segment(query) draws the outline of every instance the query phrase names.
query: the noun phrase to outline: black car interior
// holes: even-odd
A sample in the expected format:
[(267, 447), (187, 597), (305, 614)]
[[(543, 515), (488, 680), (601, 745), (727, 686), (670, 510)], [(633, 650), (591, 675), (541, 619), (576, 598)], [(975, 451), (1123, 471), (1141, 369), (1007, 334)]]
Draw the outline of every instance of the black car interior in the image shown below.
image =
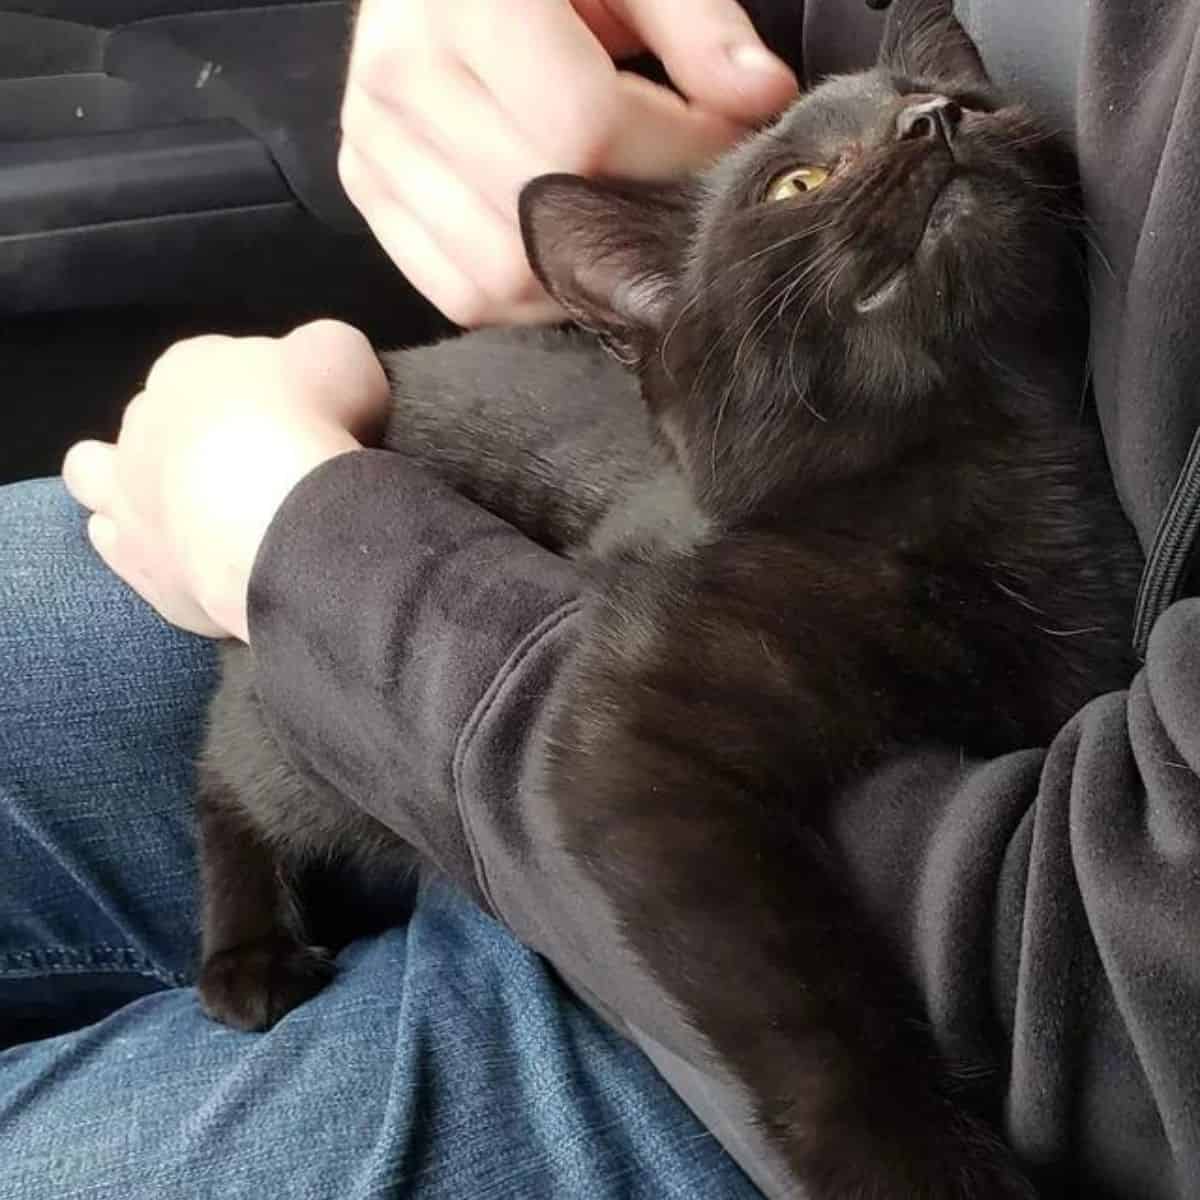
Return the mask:
[(348, 5), (333, 0), (0, 0), (0, 478), (0, 482), (57, 471), (64, 448), (82, 435), (112, 435), (121, 411), (159, 351), (179, 337), (204, 331), (277, 333), (318, 314), (339, 316), (361, 326), (380, 344), (400, 344), (436, 333), (441, 323), (388, 261), (343, 193), (337, 178), (338, 111), (350, 37)]

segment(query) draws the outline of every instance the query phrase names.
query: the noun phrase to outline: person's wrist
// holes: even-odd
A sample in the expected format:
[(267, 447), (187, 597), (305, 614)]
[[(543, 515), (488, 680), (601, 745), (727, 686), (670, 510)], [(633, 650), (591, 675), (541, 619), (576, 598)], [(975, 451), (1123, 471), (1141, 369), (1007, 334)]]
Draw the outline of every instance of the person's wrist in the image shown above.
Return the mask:
[(313, 427), (304, 442), (291, 448), (286, 456), (275, 460), (263, 473), (252, 507), (227, 537), (218, 542), (204, 536), (203, 548), (193, 557), (196, 567), (193, 589), (198, 602), (214, 623), (242, 642), (249, 642), (248, 615), (248, 595), (251, 576), (262, 545), (275, 518), (299, 483), (315, 470), (335, 458), (363, 447), (346, 429), (329, 425)]

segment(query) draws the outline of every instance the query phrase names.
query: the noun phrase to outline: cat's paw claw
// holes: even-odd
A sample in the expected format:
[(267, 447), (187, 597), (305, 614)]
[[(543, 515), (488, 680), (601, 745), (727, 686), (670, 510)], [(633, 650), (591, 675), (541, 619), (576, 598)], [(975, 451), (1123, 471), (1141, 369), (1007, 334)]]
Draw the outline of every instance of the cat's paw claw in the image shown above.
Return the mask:
[(284, 937), (272, 937), (235, 947), (214, 954), (205, 962), (198, 983), (201, 1007), (210, 1018), (237, 1029), (248, 1031), (262, 1031), (270, 1028), (290, 1011), (322, 990), (334, 974), (334, 965), (326, 953), (318, 948), (304, 946)]

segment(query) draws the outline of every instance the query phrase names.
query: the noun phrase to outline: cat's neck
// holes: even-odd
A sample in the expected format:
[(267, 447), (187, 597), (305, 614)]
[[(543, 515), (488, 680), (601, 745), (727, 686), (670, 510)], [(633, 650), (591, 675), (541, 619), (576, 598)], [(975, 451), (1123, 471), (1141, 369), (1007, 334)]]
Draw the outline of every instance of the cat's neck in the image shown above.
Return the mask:
[(1047, 442), (1051, 453), (1059, 431), (1077, 419), (1081, 385), (1074, 355), (1044, 356), (1027, 352), (1023, 357), (988, 355), (941, 376), (913, 374), (911, 385), (897, 387), (893, 377), (813, 378), (803, 391), (785, 374), (745, 381), (716, 394), (676, 390), (655, 391), (662, 381), (644, 381), (646, 401), (704, 512), (718, 522), (741, 524), (825, 504), (836, 511), (860, 495), (885, 503), (885, 497), (907, 495), (906, 480), (918, 475), (948, 489), (956, 476), (979, 479), (986, 465), (1013, 448)]

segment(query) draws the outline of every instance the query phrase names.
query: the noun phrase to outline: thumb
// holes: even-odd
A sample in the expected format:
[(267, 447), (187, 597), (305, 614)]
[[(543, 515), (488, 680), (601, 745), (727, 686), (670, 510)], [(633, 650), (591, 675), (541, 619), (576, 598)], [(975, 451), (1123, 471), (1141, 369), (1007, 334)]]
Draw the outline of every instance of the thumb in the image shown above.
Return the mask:
[(787, 65), (765, 47), (746, 13), (735, 0), (607, 0), (607, 7), (626, 23), (662, 62), (674, 83), (692, 103), (745, 124), (753, 124), (778, 112), (794, 98), (798, 90), (796, 78)]
[(627, 72), (620, 72), (617, 77), (620, 120), (615, 123), (616, 134), (609, 146), (603, 168), (605, 174), (648, 180), (660, 180), (703, 167), (747, 133), (745, 127), (697, 106), (689, 106), (672, 91)]

